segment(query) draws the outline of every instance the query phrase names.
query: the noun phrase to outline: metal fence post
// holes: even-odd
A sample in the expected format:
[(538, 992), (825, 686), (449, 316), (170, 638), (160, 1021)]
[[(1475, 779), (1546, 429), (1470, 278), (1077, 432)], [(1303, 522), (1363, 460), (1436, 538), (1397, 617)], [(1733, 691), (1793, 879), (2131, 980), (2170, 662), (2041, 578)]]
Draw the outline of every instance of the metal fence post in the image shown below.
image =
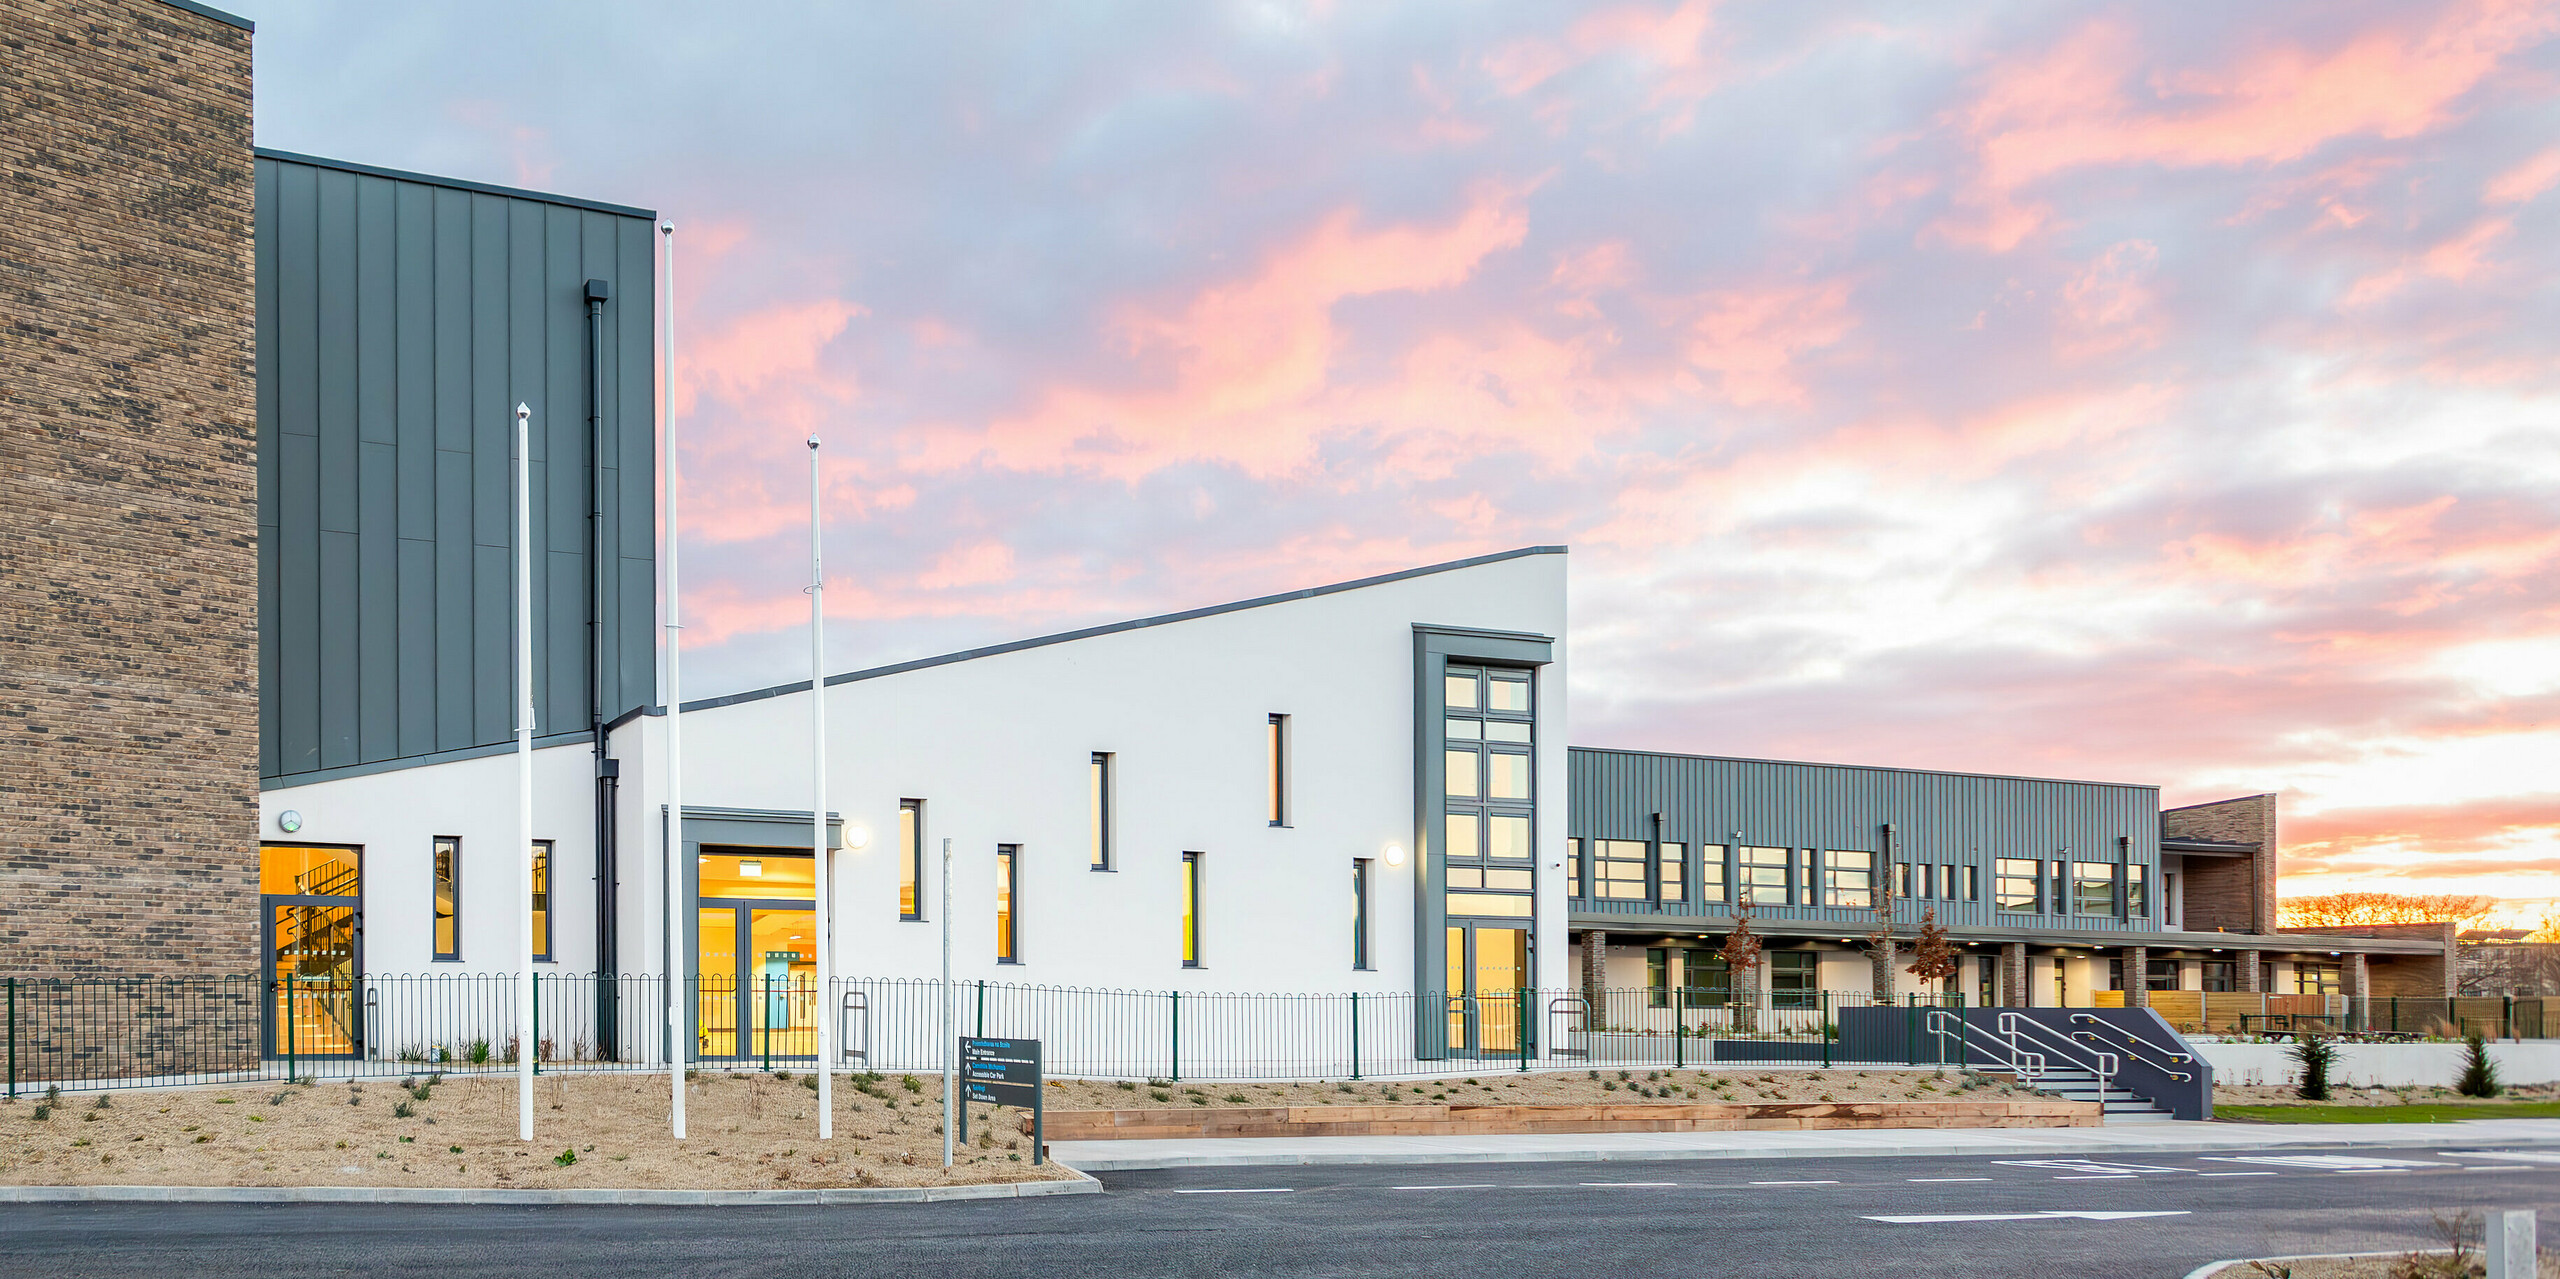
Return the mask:
[(1171, 1062), (1170, 1079), (1175, 1082), (1180, 1081), (1180, 991), (1169, 992), (1171, 1001)]
[(18, 978), (12, 977), (7, 980), (7, 1016), (8, 1062), (7, 1096), (13, 1099), (17, 1096), (17, 1030)]
[(1527, 987), (1521, 987), (1517, 993), (1515, 1037), (1518, 1041), (1520, 1050), (1519, 1071), (1524, 1073), (1529, 1070), (1530, 1058), (1533, 1050), (1530, 1035), (1531, 1026), (1529, 1013), (1530, 993)]
[(756, 1011), (757, 1019), (762, 1025), (762, 1068), (769, 1072), (771, 1068), (771, 1053), (773, 1033), (770, 1002), (772, 978), (770, 973), (761, 974), (762, 990), (762, 1001)]
[(1822, 1044), (1823, 1064), (1828, 1069), (1833, 1063), (1833, 1056), (1831, 1032), (1833, 1014), (1831, 992), (1825, 989), (1820, 993), (1822, 1025), (1820, 1035)]
[[(1359, 992), (1352, 993), (1352, 1079), (1359, 1079)], [(9, 1097), (16, 1097), (15, 1084), (18, 1080), (18, 1031), (18, 1021), (11, 1017), (7, 1027), (10, 1034), (10, 1087), (14, 1087)], [(18, 980), (10, 976), (10, 1008), (18, 1008)]]
[(288, 966), (285, 977), (284, 1017), (287, 1023), (288, 1055), (288, 1083), (298, 1078), (297, 1044), (297, 1029), (295, 1011), (294, 973)]
[(986, 1034), (985, 1021), (986, 981), (980, 978), (976, 983), (976, 1037), (984, 1038)]
[(533, 1073), (538, 1076), (541, 1072), (541, 1059), (539, 1053), (539, 1025), (541, 974), (536, 972), (531, 982), (533, 1022), (529, 1028), (526, 1050), (532, 1053)]
[(1685, 1009), (1687, 1001), (1688, 989), (1685, 985), (1674, 989), (1672, 996), (1672, 1017), (1674, 1037), (1674, 1067), (1685, 1067)]

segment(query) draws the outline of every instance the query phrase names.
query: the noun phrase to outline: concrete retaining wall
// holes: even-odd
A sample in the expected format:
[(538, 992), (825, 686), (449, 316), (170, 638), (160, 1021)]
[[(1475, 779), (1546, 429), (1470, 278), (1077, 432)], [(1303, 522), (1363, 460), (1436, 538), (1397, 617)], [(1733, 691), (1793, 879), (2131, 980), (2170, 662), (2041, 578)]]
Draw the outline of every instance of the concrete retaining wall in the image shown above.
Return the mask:
[[(2451, 1086), (2461, 1068), (2462, 1044), (2398, 1044), (2338, 1042), (2339, 1063), (2331, 1076), (2334, 1083), (2349, 1086)], [(2287, 1044), (2219, 1043), (2199, 1042), (2191, 1046), (2214, 1067), (2214, 1082), (2230, 1085), (2291, 1083), (2298, 1075)], [(2560, 1041), (2490, 1044), (2487, 1049), (2505, 1084), (2536, 1084), (2560, 1081)]]
[(1045, 1116), (1046, 1141), (1242, 1137), (1473, 1135), (1541, 1133), (1676, 1132), (1865, 1128), (1991, 1128), (2096, 1126), (2102, 1121), (2097, 1104), (2042, 1097), (2005, 1100), (1889, 1103), (1742, 1103), (1513, 1106), (1409, 1105), (1060, 1111)]

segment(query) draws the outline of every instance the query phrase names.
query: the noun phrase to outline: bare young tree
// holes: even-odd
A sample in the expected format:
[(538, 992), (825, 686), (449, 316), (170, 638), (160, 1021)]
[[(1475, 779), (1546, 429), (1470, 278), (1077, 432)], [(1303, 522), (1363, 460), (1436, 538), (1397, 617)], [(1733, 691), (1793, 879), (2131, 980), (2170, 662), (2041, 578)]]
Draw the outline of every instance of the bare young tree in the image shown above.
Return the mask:
[(1756, 1021), (1758, 983), (1752, 976), (1763, 962), (1762, 941), (1751, 929), (1752, 904), (1747, 889), (1738, 896), (1735, 914), (1735, 923), (1718, 953), (1728, 966), (1729, 990), (1738, 996), (1748, 991), (1736, 1013), (1736, 1030), (1750, 1030)]
[(2349, 891), (2313, 896), (2284, 898), (2279, 901), (2280, 926), (2301, 927), (2450, 922), (2466, 922), (2488, 914), (2500, 904), (2495, 896), (2467, 894), (2402, 894), (2367, 891)]
[(1913, 962), (1905, 969), (1925, 983), (1939, 983), (1954, 978), (1959, 971), (1958, 957), (1949, 939), (1949, 930), (1937, 922), (1933, 905), (1924, 911), (1913, 950)]
[(1878, 1004), (1889, 1003), (1894, 997), (1893, 971), (1899, 955), (1895, 935), (1895, 908), (1897, 899), (1892, 864), (1887, 861), (1870, 898), (1877, 924), (1866, 934), (1866, 952), (1871, 960), (1873, 997)]

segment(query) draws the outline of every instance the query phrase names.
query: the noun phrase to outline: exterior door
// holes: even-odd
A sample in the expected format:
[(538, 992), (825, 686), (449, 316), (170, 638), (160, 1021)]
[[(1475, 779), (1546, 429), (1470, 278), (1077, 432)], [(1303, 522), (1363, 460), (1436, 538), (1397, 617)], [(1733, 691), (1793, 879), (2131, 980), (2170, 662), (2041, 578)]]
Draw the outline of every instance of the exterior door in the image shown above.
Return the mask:
[(361, 851), (352, 847), (269, 845), (261, 849), (262, 933), (268, 971), (263, 1055), (273, 1058), (350, 1058), (363, 1056), (364, 1046), (360, 1011)]
[(695, 1057), (705, 1060), (756, 1061), (815, 1058), (821, 999), (815, 959), (814, 865), (805, 853), (725, 848), (707, 851), (697, 859)]
[(1533, 983), (1528, 929), (1510, 925), (1455, 923), (1446, 927), (1447, 969), (1450, 979), (1447, 995), (1448, 1043), (1452, 1054), (1500, 1056), (1521, 1053), (1523, 1032), (1534, 1021), (1524, 1004), (1534, 1002), (1536, 992), (1524, 989)]

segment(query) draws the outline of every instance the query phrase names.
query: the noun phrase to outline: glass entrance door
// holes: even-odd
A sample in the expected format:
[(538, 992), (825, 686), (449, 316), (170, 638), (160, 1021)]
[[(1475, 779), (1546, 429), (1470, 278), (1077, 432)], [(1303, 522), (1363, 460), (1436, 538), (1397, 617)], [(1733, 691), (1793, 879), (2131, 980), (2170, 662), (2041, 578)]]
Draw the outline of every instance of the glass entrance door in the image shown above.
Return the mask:
[(1532, 981), (1528, 930), (1515, 926), (1459, 923), (1446, 927), (1448, 985), (1447, 1006), (1449, 1050), (1454, 1054), (1503, 1055), (1520, 1053), (1524, 1029), (1531, 1022), (1523, 1003), (1534, 999), (1534, 992), (1524, 990)]
[(356, 1057), (363, 1051), (357, 989), (360, 970), (360, 849), (328, 846), (270, 845), (261, 848), (262, 932), (268, 967), (264, 1054), (270, 1057)]
[(814, 1058), (822, 998), (815, 960), (814, 867), (806, 854), (726, 849), (705, 852), (697, 861), (695, 1055), (704, 1060), (757, 1061)]

